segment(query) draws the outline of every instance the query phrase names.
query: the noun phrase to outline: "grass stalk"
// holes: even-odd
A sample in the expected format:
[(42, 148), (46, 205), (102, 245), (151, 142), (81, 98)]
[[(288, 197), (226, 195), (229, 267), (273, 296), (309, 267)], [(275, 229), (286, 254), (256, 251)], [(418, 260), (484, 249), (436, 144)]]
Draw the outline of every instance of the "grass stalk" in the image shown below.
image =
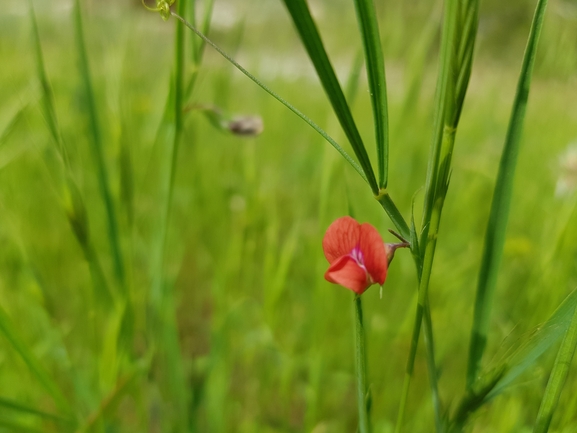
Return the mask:
[(366, 366), (365, 337), (363, 321), (362, 302), (360, 295), (355, 295), (354, 300), (355, 344), (355, 357), (357, 388), (357, 399), (359, 422), (359, 433), (371, 433), (369, 415), (367, 404)]
[[(188, 431), (189, 425), (188, 408), (188, 393), (179, 345), (175, 313), (174, 298), (166, 278), (166, 254), (175, 180), (179, 153), (183, 130), (184, 71), (185, 61), (185, 38), (184, 25), (177, 21), (175, 31), (174, 71), (172, 78), (169, 99), (173, 104), (170, 117), (172, 121), (173, 132), (167, 155), (167, 164), (163, 172), (161, 199), (162, 202), (158, 238), (153, 257), (153, 278), (150, 303), (153, 316), (150, 324), (160, 351), (167, 374), (168, 388), (171, 398), (171, 403), (175, 406), (176, 425), (175, 430), (182, 433)], [(179, 15), (185, 15), (188, 2), (178, 2), (177, 11)]]
[[(419, 276), (418, 303), (415, 316), (414, 326), (396, 428), (396, 433), (401, 431), (409, 389), (409, 385), (412, 378), (422, 322), (425, 316), (425, 338), (427, 361), (430, 379), (436, 428), (438, 432), (444, 431), (446, 427), (442, 416), (443, 409), (439, 397), (434, 352), (432, 325), (430, 314), (428, 291), (443, 209), (450, 178), (452, 157), (455, 141), (456, 132), (472, 66), (472, 56), (476, 34), (478, 11), (478, 2), (474, 0), (463, 2), (456, 0), (448, 0), (445, 5), (436, 100), (435, 122), (426, 181), (422, 229), (418, 252), (414, 255)], [(461, 56), (459, 47), (465, 47)]]
[(471, 388), (478, 375), (482, 358), (487, 344), (490, 317), (499, 268), (502, 257), (510, 207), (512, 198), (514, 176), (521, 142), (521, 138), (538, 41), (542, 27), (547, 0), (538, 0), (530, 31), (524, 56), (509, 124), (496, 181), (488, 224), (486, 233), (481, 266), (478, 281), (474, 310), (474, 316), (471, 334), (466, 382), (467, 388)]
[(53, 399), (59, 409), (67, 413), (71, 413), (71, 408), (64, 394), (56, 382), (46, 370), (38, 358), (37, 358), (19, 335), (14, 326), (12, 321), (3, 309), (0, 306), (0, 331), (20, 356), (27, 366), (38, 382), (48, 393)]

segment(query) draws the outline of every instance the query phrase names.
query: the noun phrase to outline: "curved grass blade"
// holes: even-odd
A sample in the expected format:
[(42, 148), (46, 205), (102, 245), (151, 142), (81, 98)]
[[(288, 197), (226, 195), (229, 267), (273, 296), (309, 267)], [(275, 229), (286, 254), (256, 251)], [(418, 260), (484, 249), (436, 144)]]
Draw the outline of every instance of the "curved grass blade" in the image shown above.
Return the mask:
[(536, 328), (525, 337), (516, 342), (514, 348), (510, 350), (511, 354), (502, 360), (495, 366), (480, 376), (468, 389), (465, 396), (459, 404), (452, 419), (452, 425), (458, 431), (465, 423), (470, 415), (485, 403), (502, 393), (510, 386), (530, 367), (535, 363), (538, 358), (565, 335), (567, 340), (569, 326), (575, 327), (575, 314), (577, 303), (577, 290), (573, 290), (565, 299), (546, 322)]
[(131, 366), (128, 372), (117, 380), (114, 387), (101, 401), (98, 407), (88, 416), (83, 425), (78, 428), (77, 433), (82, 433), (92, 431), (99, 421), (115, 411), (125, 395), (129, 394), (133, 387), (134, 381), (140, 376), (144, 374), (149, 370), (151, 360), (150, 353), (147, 357), (139, 360)]
[(513, 184), (517, 159), (519, 152), (523, 125), (538, 42), (543, 22), (547, 0), (538, 0), (529, 35), (519, 78), (516, 94), (499, 168), (486, 234), (482, 261), (479, 276), (474, 311), (474, 318), (471, 335), (466, 383), (468, 388), (474, 383), (479, 371), (482, 358), (486, 347), (490, 316), (499, 267), (502, 256), (513, 189)]
[(115, 275), (122, 289), (126, 291), (124, 265), (121, 251), (117, 218), (111, 191), (109, 184), (109, 179), (107, 169), (105, 162), (101, 132), (98, 121), (96, 102), (91, 79), (87, 53), (84, 38), (82, 16), (80, 0), (75, 0), (74, 15), (75, 38), (77, 43), (77, 47), (81, 79), (85, 96), (87, 100), (87, 104), (90, 133), (90, 142), (95, 164), (97, 170), (100, 192), (104, 201), (106, 211), (108, 228), (108, 233), (114, 265)]
[(25, 104), (17, 108), (13, 115), (10, 118), (4, 125), (0, 125), (0, 147), (7, 141), (9, 137), (16, 128), (18, 124), (23, 117), (25, 112), (29, 105)]
[(95, 292), (100, 298), (105, 301), (104, 305), (108, 306), (112, 297), (112, 293), (104, 275), (97, 252), (90, 237), (88, 215), (85, 208), (83, 198), (73, 176), (66, 148), (63, 141), (54, 102), (53, 94), (44, 65), (43, 55), (37, 23), (32, 0), (29, 4), (30, 10), (30, 19), (32, 24), (34, 49), (36, 60), (36, 68), (37, 76), (42, 88), (42, 110), (53, 140), (56, 146), (56, 150), (66, 173), (64, 181), (61, 186), (62, 192), (62, 204), (71, 228), (78, 242), (82, 249), (89, 266)]
[(37, 75), (42, 87), (42, 108), (52, 137), (58, 147), (59, 152), (66, 164), (68, 164), (68, 159), (66, 150), (63, 144), (57, 117), (54, 105), (54, 100), (52, 90), (45, 71), (42, 50), (40, 42), (40, 37), (35, 14), (32, 0), (29, 1), (30, 18), (32, 25)]
[(48, 413), (30, 406), (21, 403), (7, 398), (0, 397), (0, 406), (7, 410), (13, 410), (13, 411), (25, 413), (52, 420), (65, 423), (72, 423), (73, 421), (55, 414)]
[(573, 306), (573, 313), (569, 327), (566, 332), (557, 355), (538, 413), (535, 427), (533, 433), (547, 433), (567, 377), (568, 373), (577, 345), (577, 307)]
[(372, 0), (355, 0), (358, 21), (362, 37), (367, 67), (367, 71), (374, 121), (378, 163), (379, 187), (386, 188), (388, 176), (388, 148), (389, 144), (388, 129), (388, 117), (387, 94), (384, 60), (375, 8)]
[(1, 431), (5, 432), (6, 431), (14, 433), (45, 433), (44, 429), (40, 430), (35, 428), (20, 424), (13, 420), (7, 419), (3, 417), (0, 417), (0, 425)]
[(291, 16), (302, 41), (319, 77), (336, 115), (355, 153), (371, 187), (374, 195), (378, 195), (379, 189), (367, 152), (342, 90), (324, 47), (319, 33), (310, 13), (306, 0), (283, 0)]
[(241, 72), (274, 98), (286, 107), (310, 126), (335, 148), (366, 182), (369, 182), (362, 167), (331, 137), (319, 126), (299, 110), (259, 80), (237, 62), (206, 36), (178, 14), (172, 13), (174, 17), (182, 22), (187, 27), (214, 49)]
[(70, 406), (63, 393), (55, 381), (43, 367), (41, 363), (38, 359), (24, 342), (17, 332), (13, 325), (11, 320), (4, 310), (0, 306), (0, 333), (2, 333), (16, 351), (21, 357), (42, 387), (50, 394), (59, 408), (68, 413), (70, 412)]

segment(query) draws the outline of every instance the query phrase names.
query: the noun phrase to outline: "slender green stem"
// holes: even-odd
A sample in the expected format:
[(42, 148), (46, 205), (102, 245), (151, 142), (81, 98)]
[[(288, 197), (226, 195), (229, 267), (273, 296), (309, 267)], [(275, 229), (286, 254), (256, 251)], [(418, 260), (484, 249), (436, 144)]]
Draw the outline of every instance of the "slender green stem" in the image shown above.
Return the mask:
[(411, 235), (409, 227), (407, 223), (398, 209), (392, 200), (387, 190), (385, 189), (381, 189), (379, 195), (374, 197), (381, 205), (401, 235), (405, 239), (410, 239)]
[[(189, 389), (186, 383), (184, 369), (180, 350), (176, 320), (174, 297), (166, 278), (166, 256), (175, 181), (180, 144), (182, 140), (183, 126), (184, 67), (185, 45), (185, 32), (184, 25), (178, 21), (175, 31), (175, 41), (174, 64), (171, 90), (167, 105), (167, 119), (172, 120), (173, 135), (169, 145), (166, 157), (166, 164), (163, 168), (162, 189), (162, 204), (158, 237), (153, 258), (153, 280), (151, 289), (150, 306), (152, 315), (150, 323), (152, 334), (159, 349), (158, 355), (166, 371), (166, 381), (175, 420), (174, 431), (181, 433), (189, 431), (189, 413), (188, 409)], [(186, 14), (187, 2), (178, 2), (178, 14)]]
[[(423, 316), (428, 310), (428, 292), (442, 212), (446, 195), (446, 184), (443, 190), (437, 195), (437, 199), (433, 204), (431, 215), (423, 260), (422, 273), (419, 281), (418, 302), (416, 311), (411, 345), (405, 373), (405, 378), (395, 432), (400, 432), (404, 417), (404, 413), (408, 396), (410, 382), (412, 378)], [(429, 347), (427, 353), (430, 374), (434, 374), (431, 378), (433, 392), (436, 421), (438, 430), (442, 430), (443, 426), (441, 418), (441, 411), (436, 382), (436, 368), (434, 364), (434, 358), (432, 342), (432, 329), (428, 328), (427, 333)], [(455, 136), (455, 130), (451, 128), (445, 128), (443, 142), (443, 158), (442, 169), (447, 170), (451, 159)], [(429, 328), (433, 323), (427, 323)]]
[(363, 169), (343, 148), (318, 125), (299, 110), (263, 83), (243, 67), (224, 51), (190, 23), (176, 13), (171, 12), (174, 17), (180, 21), (219, 53), (241, 72), (265, 91), (304, 121), (318, 133), (338, 151), (351, 165), (368, 184), (367, 177)]
[(355, 358), (357, 382), (357, 401), (359, 417), (359, 433), (370, 433), (370, 426), (369, 415), (367, 405), (366, 365), (365, 338), (363, 322), (362, 303), (360, 295), (355, 295), (354, 300), (355, 341)]

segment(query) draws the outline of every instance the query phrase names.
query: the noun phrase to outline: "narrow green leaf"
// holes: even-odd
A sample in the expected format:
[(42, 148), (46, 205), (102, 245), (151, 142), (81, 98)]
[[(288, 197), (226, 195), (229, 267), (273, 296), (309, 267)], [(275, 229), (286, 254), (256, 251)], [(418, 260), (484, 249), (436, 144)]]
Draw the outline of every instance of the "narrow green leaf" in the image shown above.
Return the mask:
[(45, 118), (48, 124), (50, 132), (55, 143), (57, 144), (59, 152), (66, 163), (68, 163), (67, 153), (63, 145), (57, 118), (52, 91), (45, 69), (39, 32), (36, 19), (32, 0), (29, 0), (30, 17), (32, 25), (34, 46), (36, 61), (36, 69), (38, 78), (42, 88), (42, 106)]
[(60, 409), (69, 413), (70, 406), (57, 384), (45, 369), (40, 362), (18, 334), (11, 320), (4, 310), (0, 306), (0, 333), (2, 333), (16, 351), (21, 357), (40, 384), (52, 397)]
[(109, 178), (105, 162), (102, 138), (97, 115), (97, 109), (87, 56), (86, 45), (84, 39), (82, 15), (81, 9), (80, 0), (75, 0), (74, 15), (75, 37), (77, 44), (77, 52), (79, 59), (80, 74), (84, 92), (87, 102), (88, 117), (90, 133), (90, 142), (94, 160), (97, 169), (100, 192), (104, 201), (106, 211), (108, 227), (108, 233), (113, 259), (115, 275), (122, 289), (125, 290), (125, 273), (120, 244), (118, 226), (114, 203), (109, 184)]
[(573, 304), (573, 313), (569, 327), (566, 332), (557, 355), (540, 407), (537, 417), (534, 433), (547, 433), (567, 377), (568, 373), (577, 345), (577, 307)]
[(32, 1), (30, 0), (30, 17), (32, 25), (37, 76), (42, 88), (42, 110), (47, 123), (65, 172), (64, 180), (60, 186), (62, 193), (62, 204), (72, 230), (83, 251), (89, 266), (95, 292), (106, 309), (109, 305), (113, 295), (108, 285), (100, 264), (100, 260), (90, 238), (89, 227), (89, 221), (82, 196), (72, 173), (63, 140), (54, 103), (53, 93), (45, 70), (41, 43)]
[(73, 425), (74, 420), (65, 418), (58, 415), (49, 413), (10, 399), (0, 397), (0, 408), (3, 408), (1, 412), (6, 413), (5, 411), (12, 411), (24, 413), (33, 415), (38, 417), (43, 418), (61, 423)]
[(379, 188), (386, 188), (388, 176), (388, 117), (387, 94), (384, 63), (384, 58), (380, 38), (377, 18), (374, 5), (372, 0), (355, 0), (358, 21), (362, 36), (367, 68), (367, 72), (374, 120), (378, 162), (379, 184)]
[(14, 113), (8, 121), (0, 130), (0, 146), (5, 143), (9, 136), (15, 129), (18, 123), (22, 118), (28, 106), (29, 105), (25, 104), (20, 106), (16, 109)]
[(181, 21), (191, 30), (213, 48), (241, 72), (269, 94), (295, 114), (309, 125), (337, 150), (365, 181), (369, 182), (367, 177), (361, 167), (342, 147), (319, 126), (299, 110), (259, 80), (213, 42), (191, 24), (177, 14), (171, 14), (177, 19)]
[(544, 353), (565, 334), (572, 319), (577, 303), (577, 289), (567, 296), (567, 297), (546, 322), (538, 327), (523, 340), (517, 343), (517, 347), (512, 354), (507, 357), (501, 364), (506, 366), (506, 371), (502, 378), (496, 384), (493, 390), (487, 395), (486, 400), (489, 400), (501, 393), (511, 384), (524, 372)]
[(497, 364), (479, 376), (473, 384), (468, 388), (465, 396), (459, 404), (453, 418), (453, 425), (462, 427), (470, 414), (474, 412), (481, 406), (505, 391), (509, 387), (526, 371), (536, 362), (538, 358), (565, 335), (569, 326), (574, 326), (575, 309), (577, 305), (577, 290), (573, 290), (565, 299), (545, 323), (539, 326), (515, 343), (513, 347), (508, 351), (509, 355), (500, 360)]
[(499, 268), (502, 256), (513, 189), (513, 184), (523, 125), (528, 98), (530, 85), (539, 37), (541, 31), (547, 0), (538, 0), (527, 43), (504, 147), (502, 153), (485, 239), (482, 261), (479, 276), (474, 311), (474, 315), (469, 352), (469, 358), (466, 383), (469, 388), (473, 384), (477, 376), (486, 345), (493, 297)]
[(324, 47), (318, 31), (305, 0), (283, 0), (293, 20), (295, 26), (307, 51), (335, 113), (355, 153), (371, 187), (374, 195), (378, 195), (379, 189), (367, 152), (342, 90)]
[(128, 372), (117, 380), (114, 386), (108, 394), (103, 398), (98, 406), (86, 419), (82, 425), (78, 428), (77, 433), (84, 433), (92, 430), (95, 425), (98, 425), (98, 422), (115, 411), (125, 395), (129, 393), (135, 380), (140, 376), (148, 371), (152, 357), (148, 356), (139, 360), (131, 366)]
[(43, 433), (46, 431), (23, 425), (13, 420), (7, 419), (3, 417), (0, 417), (0, 425), (1, 431), (6, 431), (16, 433)]

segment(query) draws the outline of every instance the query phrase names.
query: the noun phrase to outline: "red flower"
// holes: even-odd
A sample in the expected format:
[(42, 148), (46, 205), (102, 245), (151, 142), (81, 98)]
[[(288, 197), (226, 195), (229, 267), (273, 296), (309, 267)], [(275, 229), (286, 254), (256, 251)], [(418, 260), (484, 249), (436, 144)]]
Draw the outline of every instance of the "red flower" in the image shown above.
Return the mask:
[(351, 290), (360, 295), (373, 284), (384, 284), (387, 275), (388, 261), (385, 245), (378, 231), (371, 225), (367, 223), (360, 224), (351, 217), (346, 216), (338, 219), (331, 224), (327, 230), (323, 239), (323, 248), (325, 256), (331, 265), (325, 274), (325, 279), (330, 282), (339, 284)]

